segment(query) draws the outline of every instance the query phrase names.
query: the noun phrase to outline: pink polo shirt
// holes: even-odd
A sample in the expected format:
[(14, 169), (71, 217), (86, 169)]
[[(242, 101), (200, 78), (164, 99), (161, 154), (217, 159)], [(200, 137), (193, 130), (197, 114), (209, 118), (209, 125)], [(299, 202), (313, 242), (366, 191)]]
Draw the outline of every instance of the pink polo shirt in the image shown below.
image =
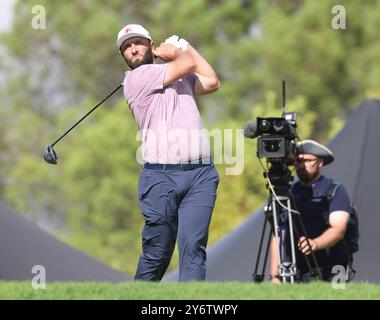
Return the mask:
[(193, 74), (183, 78), (168, 86), (163, 85), (167, 64), (148, 64), (126, 72), (124, 82), (124, 95), (132, 111), (139, 128), (142, 140), (142, 157), (144, 162), (155, 163), (182, 163), (210, 157), (210, 148), (207, 135), (204, 129), (199, 111), (194, 98), (194, 86), (197, 76)]

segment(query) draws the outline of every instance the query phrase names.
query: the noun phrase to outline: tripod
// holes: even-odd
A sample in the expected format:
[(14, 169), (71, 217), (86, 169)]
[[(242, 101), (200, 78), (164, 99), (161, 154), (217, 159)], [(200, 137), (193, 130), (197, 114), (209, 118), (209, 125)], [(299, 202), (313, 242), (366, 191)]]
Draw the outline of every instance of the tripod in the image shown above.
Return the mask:
[[(272, 237), (273, 235), (276, 242), (276, 254), (280, 279), (284, 283), (288, 282), (293, 283), (299, 279), (299, 275), (296, 262), (295, 239), (294, 234), (299, 238), (299, 232), (292, 216), (296, 214), (304, 235), (308, 238), (301, 218), (298, 211), (294, 210), (295, 206), (291, 193), (289, 184), (292, 179), (291, 173), (285, 162), (272, 162), (269, 171), (264, 173), (264, 176), (268, 182), (267, 187), (270, 192), (267, 204), (264, 209), (265, 217), (255, 268), (252, 279), (256, 282), (262, 282), (264, 279), (265, 269)], [(267, 247), (261, 274), (257, 274), (266, 228), (268, 222), (272, 228), (268, 238)], [(318, 273), (319, 278), (322, 279), (322, 275), (319, 268), (314, 252), (312, 252), (311, 257)], [(312, 270), (309, 257), (305, 256), (307, 266), (310, 272)], [(287, 246), (286, 242), (290, 243), (290, 251)]]

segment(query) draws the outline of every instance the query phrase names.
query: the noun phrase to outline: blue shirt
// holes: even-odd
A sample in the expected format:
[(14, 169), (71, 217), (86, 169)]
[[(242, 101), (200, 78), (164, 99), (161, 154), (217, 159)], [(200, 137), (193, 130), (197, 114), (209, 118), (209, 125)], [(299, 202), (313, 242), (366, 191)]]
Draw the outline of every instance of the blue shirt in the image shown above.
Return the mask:
[[(295, 204), (296, 210), (299, 211), (304, 225), (307, 237), (312, 239), (318, 237), (330, 227), (329, 220), (330, 214), (335, 211), (342, 211), (351, 212), (352, 209), (350, 200), (347, 192), (343, 185), (339, 185), (333, 197), (329, 202), (326, 196), (331, 180), (322, 176), (310, 186), (305, 185), (300, 181), (296, 182), (291, 188)], [(328, 249), (315, 252), (318, 263), (326, 275), (331, 273), (331, 268), (335, 265), (347, 265), (348, 255), (348, 246), (345, 239), (342, 239), (334, 246)], [(297, 245), (299, 237), (295, 231), (295, 238), (297, 266), (302, 273), (309, 272), (304, 255), (298, 249)], [(301, 235), (304, 235), (299, 219), (295, 218), (295, 225)], [(313, 267), (312, 259), (309, 260)]]

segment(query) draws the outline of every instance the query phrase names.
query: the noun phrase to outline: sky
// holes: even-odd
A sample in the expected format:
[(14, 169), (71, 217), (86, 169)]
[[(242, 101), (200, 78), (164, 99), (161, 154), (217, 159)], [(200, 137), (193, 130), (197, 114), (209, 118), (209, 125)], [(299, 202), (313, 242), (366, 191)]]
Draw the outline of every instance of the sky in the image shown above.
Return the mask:
[(15, 2), (15, 0), (0, 0), (0, 31), (5, 31), (9, 29), (10, 27), (13, 16), (13, 6)]

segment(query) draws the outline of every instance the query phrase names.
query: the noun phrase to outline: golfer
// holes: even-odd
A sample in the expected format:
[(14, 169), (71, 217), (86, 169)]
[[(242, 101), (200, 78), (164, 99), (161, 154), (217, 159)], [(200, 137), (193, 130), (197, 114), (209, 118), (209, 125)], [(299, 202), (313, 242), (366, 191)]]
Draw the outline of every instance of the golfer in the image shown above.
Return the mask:
[[(157, 281), (161, 280), (169, 264), (178, 236), (179, 264), (179, 281), (204, 280), (206, 273), (206, 251), (209, 227), (216, 198), (219, 176), (212, 162), (208, 138), (203, 129), (201, 117), (194, 97), (214, 92), (219, 89), (220, 83), (214, 70), (201, 54), (184, 39), (174, 35), (156, 48), (149, 33), (142, 25), (130, 24), (121, 29), (117, 38), (117, 47), (130, 69), (125, 74), (124, 83), (124, 95), (132, 111), (142, 136), (142, 157), (145, 165), (139, 179), (138, 188), (139, 203), (145, 222), (142, 234), (142, 252), (134, 279)], [(157, 64), (158, 60), (165, 62)]]

